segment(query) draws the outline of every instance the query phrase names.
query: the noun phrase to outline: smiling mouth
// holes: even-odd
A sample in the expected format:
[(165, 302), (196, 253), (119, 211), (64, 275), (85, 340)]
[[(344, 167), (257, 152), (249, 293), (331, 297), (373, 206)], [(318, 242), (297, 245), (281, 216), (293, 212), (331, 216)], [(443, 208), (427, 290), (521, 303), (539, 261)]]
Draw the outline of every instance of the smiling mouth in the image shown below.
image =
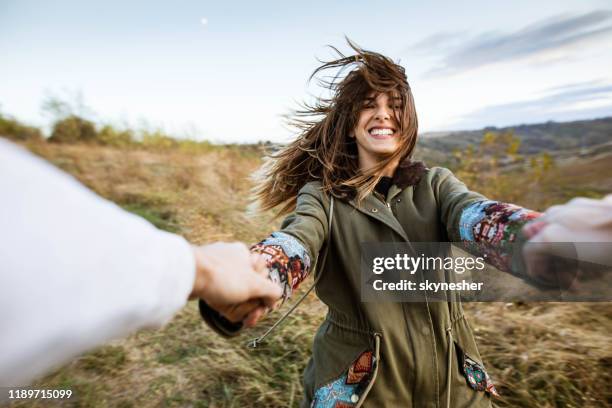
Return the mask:
[(391, 128), (383, 128), (375, 127), (370, 129), (369, 128), (368, 134), (374, 138), (377, 139), (385, 139), (390, 138), (395, 134), (395, 130)]

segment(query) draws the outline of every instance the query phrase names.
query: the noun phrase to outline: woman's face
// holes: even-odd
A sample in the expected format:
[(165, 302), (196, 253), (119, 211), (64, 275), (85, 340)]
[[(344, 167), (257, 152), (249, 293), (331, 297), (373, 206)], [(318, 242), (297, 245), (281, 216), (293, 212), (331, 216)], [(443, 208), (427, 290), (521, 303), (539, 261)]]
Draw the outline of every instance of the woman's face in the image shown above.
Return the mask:
[(393, 153), (400, 147), (399, 136), (399, 126), (396, 117), (402, 109), (400, 97), (392, 96), (385, 93), (371, 93), (364, 101), (360, 111), (354, 133), (356, 139), (360, 164), (360, 167), (369, 167), (375, 165), (383, 158)]

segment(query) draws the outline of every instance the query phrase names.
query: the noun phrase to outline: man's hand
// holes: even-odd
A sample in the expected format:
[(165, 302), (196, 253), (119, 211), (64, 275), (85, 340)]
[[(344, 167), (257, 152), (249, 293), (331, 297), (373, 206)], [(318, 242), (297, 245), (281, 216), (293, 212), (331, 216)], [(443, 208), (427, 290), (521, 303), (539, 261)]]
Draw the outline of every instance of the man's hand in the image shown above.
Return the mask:
[(244, 321), (246, 326), (251, 326), (265, 313), (268, 307), (272, 307), (281, 296), (281, 289), (269, 280), (265, 262), (258, 254), (252, 254), (243, 243), (216, 243), (193, 248), (196, 261), (196, 278), (190, 298), (201, 298), (211, 307), (221, 313), (231, 321)]
[(590, 269), (583, 270), (579, 267), (590, 264), (611, 268), (612, 264), (612, 253), (610, 244), (612, 240), (612, 194), (600, 200), (581, 198), (574, 198), (565, 204), (551, 207), (545, 212), (541, 220), (526, 225), (523, 232), (529, 239), (523, 250), (528, 275), (535, 280), (544, 284), (553, 285), (563, 289), (577, 290), (582, 282), (598, 275), (593, 275)]

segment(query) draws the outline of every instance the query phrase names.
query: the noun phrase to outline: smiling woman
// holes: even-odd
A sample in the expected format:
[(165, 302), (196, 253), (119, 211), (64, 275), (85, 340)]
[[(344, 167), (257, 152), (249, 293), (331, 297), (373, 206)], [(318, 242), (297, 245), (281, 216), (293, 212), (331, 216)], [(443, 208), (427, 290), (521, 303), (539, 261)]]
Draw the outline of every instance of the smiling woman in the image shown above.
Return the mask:
[[(397, 151), (400, 144), (400, 135), (398, 134), (400, 117), (402, 107), (401, 98), (394, 93), (390, 95), (386, 93), (371, 93), (365, 100), (356, 125), (354, 133), (351, 137), (355, 138), (357, 143), (359, 166), (362, 173), (366, 173), (370, 169), (375, 168), (377, 164), (387, 156), (391, 156)], [(386, 169), (381, 174), (388, 176), (392, 175), (391, 169)]]
[[(323, 64), (311, 75), (311, 79), (326, 70), (339, 70), (330, 81), (319, 77), (319, 83), (330, 90), (333, 95), (331, 99), (319, 99), (316, 104), (297, 112), (290, 123), (301, 131), (301, 135), (276, 155), (261, 171), (262, 181), (255, 192), (264, 210), (282, 206), (281, 213), (287, 213), (295, 207), (295, 198), (305, 180), (320, 180), (324, 192), (346, 197), (357, 196), (358, 202), (371, 193), (383, 176), (392, 174), (400, 160), (411, 156), (417, 139), (418, 123), (414, 101), (404, 68), (381, 54), (363, 50), (349, 41), (356, 55), (346, 57), (338, 51), (340, 58)], [(338, 80), (343, 71), (354, 67), (342, 80)]]
[[(383, 407), (489, 407), (496, 390), (482, 363), (472, 332), (456, 294), (441, 302), (426, 301), (422, 303), (361, 302), (361, 244), (381, 242), (438, 242), (461, 241), (494, 245), (515, 240), (524, 224), (539, 215), (522, 208), (488, 200), (469, 190), (445, 168), (427, 169), (423, 163), (411, 160), (417, 136), (417, 118), (412, 94), (403, 68), (381, 54), (364, 50), (349, 42), (356, 54), (325, 63), (313, 75), (332, 68), (341, 70), (329, 81), (322, 81), (334, 95), (296, 114), (293, 122), (301, 131), (296, 140), (279, 151), (264, 168), (257, 194), (265, 210), (281, 205), (281, 213), (289, 213), (280, 228), (251, 249), (266, 256), (270, 279), (282, 286), (284, 299), (288, 298), (312, 271), (316, 269), (315, 286), (319, 297), (329, 308), (327, 317), (315, 335), (311, 358), (305, 371), (303, 407), (327, 408), (368, 406)], [(217, 311), (229, 321), (217, 318), (218, 330), (227, 335), (237, 334), (241, 327), (230, 324), (236, 316), (231, 311)], [(495, 259), (508, 259), (500, 249)], [(485, 228), (496, 233), (475, 234)], [(252, 307), (244, 303), (240, 315)], [(205, 307), (210, 318), (215, 312)]]

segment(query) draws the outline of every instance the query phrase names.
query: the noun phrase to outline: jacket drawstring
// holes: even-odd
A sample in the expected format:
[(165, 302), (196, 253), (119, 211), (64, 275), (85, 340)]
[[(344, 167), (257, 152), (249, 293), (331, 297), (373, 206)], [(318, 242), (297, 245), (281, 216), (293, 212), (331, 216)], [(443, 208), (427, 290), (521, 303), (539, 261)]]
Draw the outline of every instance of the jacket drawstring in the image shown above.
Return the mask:
[(374, 338), (375, 336), (375, 352), (374, 356), (376, 364), (370, 380), (366, 388), (363, 393), (360, 397), (359, 401), (355, 407), (356, 408), (360, 408), (363, 404), (372, 387), (373, 386), (377, 376), (379, 368), (380, 357), (381, 337), (381, 333), (375, 333)]
[[(314, 281), (307, 291), (296, 301), (294, 305), (265, 332), (260, 336), (248, 341), (247, 346), (251, 348), (255, 348), (291, 314), (311, 292), (315, 287), (322, 275), (321, 273), (315, 275)], [(326, 247), (323, 256), (318, 265), (324, 265), (327, 257), (330, 241), (332, 226), (334, 201), (334, 197), (330, 196), (330, 208), (328, 222), (328, 230)]]
[(450, 324), (446, 331), (448, 339), (448, 355), (447, 378), (447, 384), (446, 388), (447, 398), (447, 402), (446, 407), (449, 408), (451, 407), (451, 394), (452, 364), (452, 356), (454, 347), (454, 343), (452, 333), (452, 327)]

